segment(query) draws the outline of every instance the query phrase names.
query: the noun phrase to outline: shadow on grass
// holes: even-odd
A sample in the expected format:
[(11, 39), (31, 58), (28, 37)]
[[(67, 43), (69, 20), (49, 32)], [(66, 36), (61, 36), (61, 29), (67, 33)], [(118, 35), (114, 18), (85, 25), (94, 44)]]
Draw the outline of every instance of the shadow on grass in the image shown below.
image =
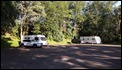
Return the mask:
[(6, 38), (2, 37), (1, 40), (1, 48), (4, 48), (12, 46), (10, 45), (12, 44), (7, 42), (12, 40), (10, 38)]

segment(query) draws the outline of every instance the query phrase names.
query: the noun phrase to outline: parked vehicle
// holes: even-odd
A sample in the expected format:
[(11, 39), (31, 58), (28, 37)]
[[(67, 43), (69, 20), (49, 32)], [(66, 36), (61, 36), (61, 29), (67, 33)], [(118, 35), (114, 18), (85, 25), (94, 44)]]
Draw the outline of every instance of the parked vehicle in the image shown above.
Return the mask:
[(80, 44), (80, 39), (75, 37), (76, 36), (74, 36), (71, 41), (73, 44)]
[(20, 44), (20, 46), (29, 46), (38, 47), (42, 47), (43, 45), (47, 45), (48, 43), (45, 36), (43, 35), (26, 35), (22, 37)]
[(100, 44), (101, 42), (101, 38), (98, 36), (82, 36), (84, 37), (80, 37), (80, 40), (82, 44), (90, 43), (91, 44)]

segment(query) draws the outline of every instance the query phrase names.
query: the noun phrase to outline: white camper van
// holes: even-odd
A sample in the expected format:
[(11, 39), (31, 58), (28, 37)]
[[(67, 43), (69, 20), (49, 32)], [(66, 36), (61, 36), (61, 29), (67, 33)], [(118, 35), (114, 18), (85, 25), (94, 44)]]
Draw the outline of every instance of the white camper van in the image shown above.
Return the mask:
[(82, 36), (84, 37), (80, 37), (80, 40), (82, 44), (90, 43), (91, 44), (100, 44), (101, 42), (101, 38), (98, 36)]
[(43, 35), (26, 35), (22, 37), (21, 40), (20, 46), (29, 46), (38, 47), (42, 47), (43, 45), (47, 45), (48, 44), (45, 36)]

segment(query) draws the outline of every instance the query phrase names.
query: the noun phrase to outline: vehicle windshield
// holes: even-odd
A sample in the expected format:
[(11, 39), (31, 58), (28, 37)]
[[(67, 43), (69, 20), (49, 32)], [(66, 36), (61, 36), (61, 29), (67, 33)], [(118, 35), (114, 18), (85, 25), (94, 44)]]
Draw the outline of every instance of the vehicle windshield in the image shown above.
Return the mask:
[(45, 37), (41, 37), (40, 38), (42, 41), (46, 41), (46, 38)]

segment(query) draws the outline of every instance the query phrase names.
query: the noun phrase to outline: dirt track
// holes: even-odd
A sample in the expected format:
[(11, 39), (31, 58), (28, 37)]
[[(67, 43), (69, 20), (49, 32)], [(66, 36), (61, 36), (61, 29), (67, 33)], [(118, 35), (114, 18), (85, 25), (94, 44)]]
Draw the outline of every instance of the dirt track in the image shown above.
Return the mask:
[(55, 46), (53, 45), (49, 45), (51, 46), (46, 46), (42, 48), (6, 48), (1, 50), (1, 69), (121, 69), (121, 47), (113, 46), (99, 46), (91, 45), (93, 46), (77, 45), (59, 45)]

